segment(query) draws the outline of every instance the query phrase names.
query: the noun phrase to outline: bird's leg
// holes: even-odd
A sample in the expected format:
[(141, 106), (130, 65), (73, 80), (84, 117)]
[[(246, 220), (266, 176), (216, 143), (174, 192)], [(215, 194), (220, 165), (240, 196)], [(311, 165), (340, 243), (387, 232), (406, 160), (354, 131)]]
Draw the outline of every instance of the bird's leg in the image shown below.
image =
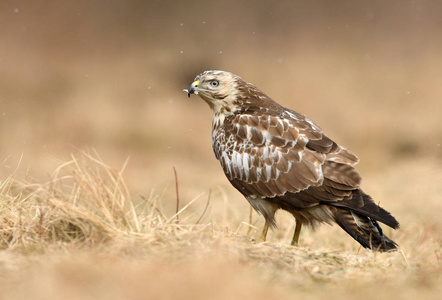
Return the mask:
[(301, 222), (297, 221), (296, 220), (296, 225), (294, 235), (291, 244), (293, 246), (297, 246), (301, 230), (302, 224)]
[(263, 228), (263, 230), (261, 236), (259, 240), (259, 242), (265, 242), (266, 240), (266, 238), (269, 227), (268, 223), (266, 222)]
[(253, 208), (254, 207), (250, 206), (249, 221), (249, 227), (247, 233), (247, 235), (249, 235), (251, 231), (252, 227), (252, 220)]

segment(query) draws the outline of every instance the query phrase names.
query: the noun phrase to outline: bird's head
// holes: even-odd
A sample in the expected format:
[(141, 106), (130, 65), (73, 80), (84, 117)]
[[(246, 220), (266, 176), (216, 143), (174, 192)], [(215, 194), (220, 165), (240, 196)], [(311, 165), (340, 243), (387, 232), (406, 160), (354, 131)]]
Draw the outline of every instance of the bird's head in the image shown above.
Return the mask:
[(214, 70), (206, 71), (198, 75), (188, 89), (183, 90), (189, 95), (194, 94), (199, 95), (211, 108), (215, 113), (230, 114), (239, 108), (238, 97), (239, 90), (237, 86), (243, 82), (240, 77), (229, 72)]

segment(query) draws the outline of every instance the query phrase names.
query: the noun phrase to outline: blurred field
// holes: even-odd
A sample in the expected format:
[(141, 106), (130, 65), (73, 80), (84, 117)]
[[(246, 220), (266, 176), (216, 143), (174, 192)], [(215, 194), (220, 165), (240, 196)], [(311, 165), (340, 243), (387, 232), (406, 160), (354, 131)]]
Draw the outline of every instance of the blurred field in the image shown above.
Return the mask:
[[(0, 295), (2, 299), (50, 298), (81, 299), (200, 299), (329, 298), (436, 299), (442, 292), (441, 264), (442, 230), (442, 39), (442, 5), (438, 1), (252, 1), (212, 3), (205, 1), (176, 2), (172, 1), (2, 1), (0, 7), (0, 183), (1, 210)], [(264, 245), (254, 242), (264, 221), (254, 213), (252, 232), (248, 235), (249, 204), (228, 184), (211, 150), (211, 113), (207, 105), (194, 96), (189, 100), (183, 92), (197, 74), (209, 68), (231, 71), (252, 82), (283, 105), (309, 115), (336, 141), (348, 147), (361, 158), (359, 169), (364, 179), (363, 188), (401, 221), (401, 230), (387, 232), (401, 247), (401, 253), (374, 254), (362, 249), (339, 228), (324, 226), (315, 232), (302, 231), (300, 248), (287, 247), (295, 224), (284, 212), (277, 216), (279, 227)], [(174, 220), (176, 201), (173, 166), (178, 172), (180, 207), (190, 204), (180, 215), (179, 225)]]

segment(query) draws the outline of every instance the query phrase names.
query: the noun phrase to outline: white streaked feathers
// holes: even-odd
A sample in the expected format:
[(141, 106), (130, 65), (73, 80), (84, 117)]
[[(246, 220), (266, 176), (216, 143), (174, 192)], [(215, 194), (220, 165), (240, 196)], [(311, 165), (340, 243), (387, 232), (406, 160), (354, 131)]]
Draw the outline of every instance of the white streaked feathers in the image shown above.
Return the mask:
[[(273, 135), (267, 130), (259, 129), (263, 139), (261, 144), (255, 144), (251, 142), (254, 131), (258, 131), (258, 127), (254, 126), (235, 124), (234, 126), (238, 131), (240, 126), (245, 127), (246, 135), (246, 139), (239, 141), (237, 136), (232, 134), (227, 135), (222, 124), (223, 120), (215, 115), (213, 122), (213, 131), (212, 138), (213, 148), (216, 156), (220, 161), (227, 176), (231, 180), (235, 178), (249, 183), (262, 181), (267, 182), (279, 179), (282, 173), (290, 173), (294, 164), (303, 163), (304, 149), (293, 149), (296, 144), (300, 142), (304, 145), (308, 143), (309, 139), (303, 134), (299, 134), (297, 141), (283, 140), (281, 143), (281, 138)], [(287, 167), (284, 172), (276, 167), (275, 164), (285, 158), (282, 149), (287, 146), (296, 152), (297, 161), (291, 160), (287, 160)], [(322, 164), (318, 161), (313, 161), (314, 166), (315, 178), (318, 178), (317, 183), (321, 183), (324, 177), (322, 169)], [(282, 119), (277, 119), (283, 128), (288, 126), (293, 127), (290, 123)], [(273, 142), (274, 138), (278, 138), (282, 146), (275, 146)], [(257, 178), (251, 179), (251, 172), (253, 168)], [(249, 118), (248, 114), (240, 117)]]

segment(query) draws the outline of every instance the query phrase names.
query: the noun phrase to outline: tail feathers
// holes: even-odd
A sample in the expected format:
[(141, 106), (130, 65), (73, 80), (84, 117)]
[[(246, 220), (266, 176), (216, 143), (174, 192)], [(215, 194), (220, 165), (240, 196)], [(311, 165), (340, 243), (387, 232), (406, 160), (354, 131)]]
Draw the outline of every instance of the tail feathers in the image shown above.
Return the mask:
[(363, 246), (363, 247), (382, 252), (391, 251), (397, 249), (397, 244), (384, 235), (382, 230), (376, 220), (345, 208), (333, 207), (335, 208), (331, 209), (334, 218), (338, 225)]
[(395, 229), (399, 229), (399, 222), (387, 211), (375, 203), (372, 198), (361, 190), (359, 189), (353, 191), (352, 195), (333, 205), (338, 207), (347, 208), (363, 216), (369, 217), (370, 219), (379, 221)]

